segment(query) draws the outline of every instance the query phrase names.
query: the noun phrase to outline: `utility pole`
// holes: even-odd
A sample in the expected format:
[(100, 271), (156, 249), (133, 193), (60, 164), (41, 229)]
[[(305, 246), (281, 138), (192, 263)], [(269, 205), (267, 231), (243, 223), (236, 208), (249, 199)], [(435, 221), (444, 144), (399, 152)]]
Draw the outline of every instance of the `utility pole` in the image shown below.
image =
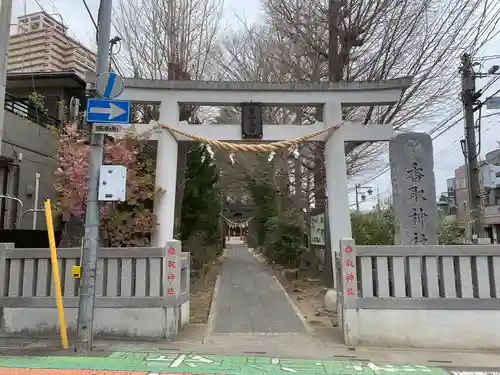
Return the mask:
[(366, 193), (370, 196), (372, 196), (373, 192), (372, 188), (368, 186), (362, 186), (359, 184), (355, 184), (356, 207), (356, 210), (359, 214), (360, 210), (360, 202), (359, 197), (361, 194), (361, 200), (364, 202), (366, 199)]
[(5, 111), (5, 100), (7, 77), (7, 62), (9, 42), (11, 18), (12, 12), (12, 0), (0, 0), (0, 155), (1, 153), (1, 147), (3, 135)]
[(356, 208), (356, 212), (359, 213), (360, 211), (359, 193), (360, 184), (355, 184), (355, 190)]
[(463, 54), (461, 59), (462, 87), (462, 99), (464, 111), (465, 123), (465, 142), (466, 148), (465, 153), (467, 161), (468, 173), (468, 186), (470, 202), (470, 206), (472, 221), (473, 237), (481, 238), (485, 237), (484, 226), (482, 220), (481, 196), (480, 192), (479, 179), (478, 154), (476, 138), (476, 128), (474, 118), (474, 105), (480, 94), (476, 92), (475, 83), (475, 76), (470, 54)]
[(381, 207), (380, 196), (380, 191), (378, 187), (377, 190), (377, 212), (380, 212)]
[[(78, 341), (77, 350), (86, 351), (92, 350), (95, 291), (97, 260), (100, 248), (99, 230), (100, 226), (100, 217), (98, 195), (99, 177), (103, 156), (104, 134), (91, 134), (91, 145), (89, 155), (89, 171), (88, 194), (86, 206), (85, 225), (85, 234), (83, 246), (82, 273), (82, 281), (80, 286), (78, 318)], [(109, 46), (111, 30), (112, 10), (112, 0), (101, 0), (99, 9), (98, 22), (98, 45), (96, 71), (97, 76), (107, 72), (110, 50)]]

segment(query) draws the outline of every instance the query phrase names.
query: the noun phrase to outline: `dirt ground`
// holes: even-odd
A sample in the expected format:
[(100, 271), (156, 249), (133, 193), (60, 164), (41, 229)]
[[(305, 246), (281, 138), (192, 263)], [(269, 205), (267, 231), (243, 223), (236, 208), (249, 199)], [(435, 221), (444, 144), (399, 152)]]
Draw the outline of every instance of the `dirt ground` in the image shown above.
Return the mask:
[(220, 257), (218, 260), (213, 262), (210, 266), (206, 266), (206, 270), (205, 274), (193, 281), (191, 285), (190, 296), (190, 323), (198, 324), (203, 323), (207, 323), (209, 317), (211, 304), (217, 277), (219, 273), (222, 260)]
[(312, 328), (328, 328), (337, 327), (337, 317), (335, 313), (324, 310), (324, 296), (327, 289), (321, 286), (319, 279), (311, 278), (301, 278), (290, 280), (284, 277), (279, 277), (280, 281), (304, 316)]

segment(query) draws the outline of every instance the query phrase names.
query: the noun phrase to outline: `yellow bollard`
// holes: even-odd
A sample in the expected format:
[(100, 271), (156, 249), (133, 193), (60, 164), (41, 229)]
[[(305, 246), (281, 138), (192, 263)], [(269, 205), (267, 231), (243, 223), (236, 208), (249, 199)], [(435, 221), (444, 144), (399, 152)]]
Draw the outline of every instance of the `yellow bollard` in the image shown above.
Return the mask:
[(58, 317), (60, 329), (61, 344), (63, 349), (68, 349), (68, 343), (67, 330), (64, 312), (61, 284), (59, 272), (59, 267), (57, 258), (56, 245), (53, 224), (52, 212), (50, 199), (45, 199), (44, 206), (46, 221), (49, 243), (53, 278), (56, 297), (56, 304), (58, 312)]

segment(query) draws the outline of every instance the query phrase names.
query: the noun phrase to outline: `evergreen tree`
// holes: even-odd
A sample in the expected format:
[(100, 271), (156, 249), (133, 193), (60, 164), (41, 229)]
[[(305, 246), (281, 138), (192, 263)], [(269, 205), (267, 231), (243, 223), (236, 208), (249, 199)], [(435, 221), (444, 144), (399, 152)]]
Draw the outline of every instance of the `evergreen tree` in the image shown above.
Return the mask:
[[(180, 232), (180, 240), (189, 247), (195, 267), (200, 267), (221, 251), (222, 247), (219, 223), (219, 216), (221, 207), (220, 200), (220, 193), (218, 185), (218, 170), (205, 144), (200, 146), (188, 153), (185, 174), (185, 187), (182, 205)], [(207, 249), (214, 249), (211, 254)]]

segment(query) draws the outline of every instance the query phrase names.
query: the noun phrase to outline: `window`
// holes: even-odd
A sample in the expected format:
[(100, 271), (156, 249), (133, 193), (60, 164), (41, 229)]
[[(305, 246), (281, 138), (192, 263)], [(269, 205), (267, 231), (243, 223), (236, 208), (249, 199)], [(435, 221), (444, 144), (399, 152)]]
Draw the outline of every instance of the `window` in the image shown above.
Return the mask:
[(36, 22), (37, 23), (32, 23), (31, 25), (31, 29), (32, 31), (37, 30), (40, 28), (40, 23)]

